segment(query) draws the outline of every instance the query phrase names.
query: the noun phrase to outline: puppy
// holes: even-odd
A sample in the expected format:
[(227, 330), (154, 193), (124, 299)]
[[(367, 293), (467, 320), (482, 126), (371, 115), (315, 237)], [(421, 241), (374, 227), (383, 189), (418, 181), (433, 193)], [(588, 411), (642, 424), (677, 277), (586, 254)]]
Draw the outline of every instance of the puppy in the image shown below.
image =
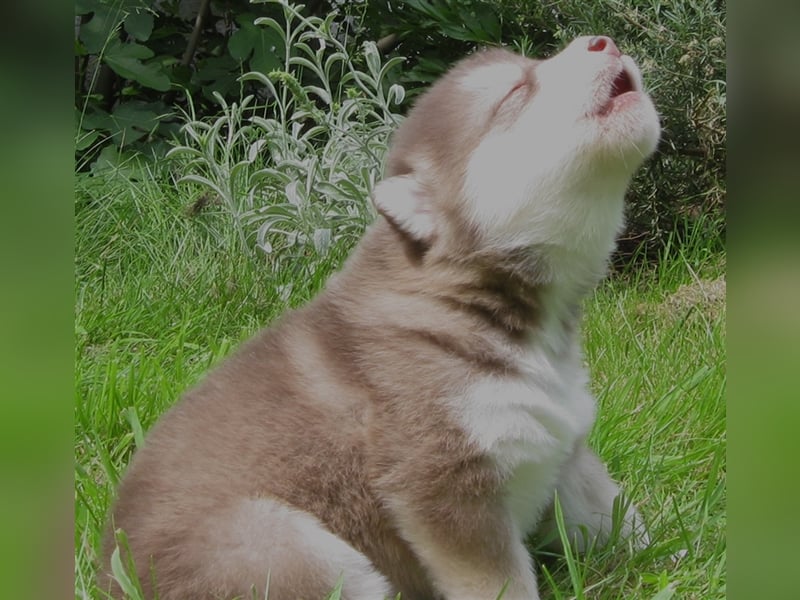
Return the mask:
[[(580, 37), (555, 57), (540, 62), (499, 50), (483, 51), (462, 61), (421, 97), (394, 137), (384, 178), (372, 196), (380, 215), (342, 269), (317, 298), (243, 345), (161, 419), (133, 460), (121, 484), (105, 542), (104, 587), (119, 596), (108, 566), (116, 527), (126, 531), (130, 555), (146, 595), (164, 600), (254, 598), (319, 600), (341, 581), (343, 599), (376, 600), (401, 593), (404, 600), (437, 598), (491, 600), (506, 586), (504, 600), (538, 599), (536, 576), (522, 538), (552, 521), (548, 514), (557, 489), (567, 527), (603, 541), (610, 534), (612, 507), (620, 491), (586, 443), (596, 412), (579, 348), (579, 304), (603, 276), (623, 219), (623, 197), (633, 172), (658, 143), (659, 121), (636, 66), (608, 37)], [(644, 539), (637, 510), (627, 509), (622, 534)]]

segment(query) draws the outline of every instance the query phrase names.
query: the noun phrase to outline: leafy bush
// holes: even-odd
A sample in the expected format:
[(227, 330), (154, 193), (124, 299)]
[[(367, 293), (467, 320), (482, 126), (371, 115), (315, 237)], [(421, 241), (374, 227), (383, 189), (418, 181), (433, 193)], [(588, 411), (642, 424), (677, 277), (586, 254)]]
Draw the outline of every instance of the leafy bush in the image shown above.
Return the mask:
[[(195, 175), (217, 183), (231, 178), (233, 188), (213, 191), (232, 216), (244, 240), (256, 226), (258, 242), (266, 250), (277, 248), (268, 231), (283, 231), (281, 244), (316, 239), (319, 248), (327, 244), (325, 230), (345, 232), (341, 221), (325, 227), (322, 221), (344, 215), (344, 222), (352, 224), (363, 203), (354, 193), (365, 192), (381, 161), (381, 146), (394, 122), (387, 91), (404, 89), (410, 99), (458, 59), (482, 45), (506, 45), (527, 55), (544, 56), (555, 53), (576, 35), (607, 33), (641, 64), (647, 85), (662, 116), (663, 138), (656, 155), (634, 181), (629, 198), (629, 226), (621, 242), (621, 256), (628, 257), (638, 250), (654, 256), (683, 223), (703, 222), (713, 236), (724, 230), (726, 110), (725, 7), (723, 0), (611, 0), (602, 4), (573, 0), (542, 4), (533, 0), (411, 0), (368, 2), (356, 0), (310, 0), (302, 14), (280, 2), (248, 3), (244, 0), (199, 0), (204, 25), (197, 27), (187, 0), (150, 4), (140, 0), (78, 0), (76, 32), (77, 148), (81, 167), (115, 160), (120, 148), (144, 149), (158, 156), (179, 127), (176, 106), (195, 124), (195, 139), (184, 145), (208, 152), (200, 139), (213, 133), (199, 125), (205, 116), (223, 113), (214, 131), (236, 141), (228, 155), (206, 154), (204, 172), (199, 157), (192, 167), (202, 170)], [(378, 72), (366, 60), (376, 61), (381, 54), (394, 66), (407, 56), (403, 68)], [(305, 31), (290, 39), (282, 22), (289, 17)], [(259, 165), (261, 151), (284, 166)], [(227, 165), (212, 177), (209, 168), (217, 158)], [(375, 41), (375, 50), (361, 51), (364, 41)], [(352, 176), (355, 188), (343, 192)], [(343, 207), (335, 208), (336, 198), (343, 198)], [(247, 120), (244, 130), (230, 132)]]
[[(198, 115), (212, 114), (218, 109), (217, 96), (221, 96), (230, 104), (259, 91), (259, 87), (240, 78), (247, 71), (267, 73), (282, 66), (286, 51), (283, 38), (272, 28), (255, 26), (257, 18), (282, 18), (282, 9), (273, 3), (250, 3), (246, 0), (170, 0), (154, 3), (143, 0), (77, 0), (75, 30), (76, 150), (79, 168), (84, 168), (98, 161), (113, 161), (121, 150), (143, 151), (158, 156), (166, 150), (166, 142), (180, 127), (175, 105), (188, 110), (189, 99)], [(347, 39), (348, 25), (342, 21), (336, 31), (340, 39)], [(325, 10), (324, 2), (310, 0), (317, 10)]]
[(662, 139), (657, 153), (636, 180), (629, 194), (629, 226), (621, 244), (622, 255), (627, 256), (637, 248), (655, 257), (676, 227), (689, 223), (693, 226), (699, 222), (711, 227), (710, 237), (724, 229), (725, 176), (726, 172), (726, 106), (725, 5), (721, 0), (698, 0), (691, 2), (652, 0), (614, 0), (604, 3), (567, 0), (548, 7), (537, 4), (537, 12), (525, 11), (533, 3), (520, 0), (503, 0), (503, 7), (517, 17), (517, 24), (525, 28), (533, 21), (551, 31), (562, 44), (578, 35), (603, 33), (615, 39), (623, 51), (633, 56), (642, 67), (646, 84), (662, 117)]

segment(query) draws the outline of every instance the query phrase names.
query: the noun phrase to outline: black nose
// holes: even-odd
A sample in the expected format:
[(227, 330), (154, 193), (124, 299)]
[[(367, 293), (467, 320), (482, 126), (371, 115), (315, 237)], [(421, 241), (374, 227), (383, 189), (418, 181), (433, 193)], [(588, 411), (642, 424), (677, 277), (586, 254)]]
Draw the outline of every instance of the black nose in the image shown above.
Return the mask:
[(601, 52), (610, 54), (617, 57), (621, 56), (621, 53), (612, 39), (606, 36), (595, 36), (590, 39), (588, 45), (588, 50), (591, 52)]

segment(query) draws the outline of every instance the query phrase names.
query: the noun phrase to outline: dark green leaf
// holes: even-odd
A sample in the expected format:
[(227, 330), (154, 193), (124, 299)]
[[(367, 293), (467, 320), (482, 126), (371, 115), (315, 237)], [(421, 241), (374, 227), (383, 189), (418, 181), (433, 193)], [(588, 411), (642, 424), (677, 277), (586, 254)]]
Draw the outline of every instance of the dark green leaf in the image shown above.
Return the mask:
[(237, 60), (228, 55), (217, 57), (209, 57), (200, 62), (194, 76), (195, 81), (206, 82), (225, 77), (237, 77), (241, 71), (239, 63)]
[(101, 132), (97, 130), (93, 130), (91, 131), (84, 131), (80, 134), (76, 140), (75, 144), (75, 148), (78, 152), (86, 149), (90, 147), (100, 136)]
[(471, 38), (469, 41), (484, 42), (500, 42), (500, 23), (492, 8), (484, 5), (478, 4), (470, 11), (464, 11), (459, 15), (466, 29), (465, 35)]
[(191, 80), (193, 73), (192, 68), (179, 63), (177, 63), (171, 66), (171, 79), (176, 85), (184, 87), (191, 87)]
[(87, 50), (91, 54), (98, 54), (109, 41), (116, 38), (115, 29), (120, 25), (123, 14), (118, 10), (113, 9), (105, 5), (98, 5), (92, 18), (87, 22), (82, 24), (80, 27), (79, 39), (83, 42)]
[(129, 173), (133, 176), (136, 172), (132, 165), (132, 162), (136, 155), (131, 152), (121, 150), (112, 144), (103, 148), (98, 157), (92, 165), (91, 168), (92, 173), (97, 174), (103, 171), (114, 170), (125, 174)]
[(114, 135), (117, 144), (129, 143), (146, 135), (157, 127), (160, 120), (164, 115), (163, 104), (153, 104), (133, 101), (120, 104), (110, 116), (116, 128)]
[(124, 27), (127, 32), (136, 39), (140, 41), (144, 41), (148, 40), (153, 30), (154, 20), (152, 13), (144, 11), (140, 12), (133, 12), (128, 15), (124, 22)]
[(118, 74), (124, 78), (134, 80), (146, 87), (160, 91), (166, 91), (170, 89), (171, 83), (169, 77), (163, 72), (159, 66), (145, 64), (135, 59), (122, 58), (124, 59), (111, 59), (107, 60), (107, 64)]
[[(216, 69), (206, 69), (204, 73), (207, 78), (202, 80), (198, 75), (195, 80), (204, 82), (200, 84), (203, 94), (207, 99), (216, 101), (213, 96), (213, 92), (217, 92), (223, 96), (227, 96), (230, 93), (238, 89), (238, 79), (240, 71), (235, 67), (227, 71), (223, 71)], [(234, 60), (229, 57), (225, 57), (229, 60)]]
[(104, 56), (104, 61), (119, 75), (124, 78), (133, 80), (146, 87), (161, 91), (166, 91), (170, 89), (171, 84), (169, 76), (165, 73), (162, 66), (156, 63), (143, 64), (140, 59), (153, 56), (153, 52), (145, 46), (133, 43), (125, 44), (118, 42), (108, 48)]
[(97, 0), (76, 0), (74, 4), (75, 4), (75, 15), (83, 15), (91, 13), (96, 11), (102, 4)]
[(258, 36), (255, 41), (254, 54), (250, 62), (251, 69), (265, 74), (282, 68), (283, 64), (284, 45), (283, 40), (274, 30), (268, 29), (257, 30)]
[(170, 89), (171, 84), (169, 76), (165, 73), (162, 66), (156, 63), (144, 64), (140, 59), (152, 58), (153, 52), (148, 47), (134, 43), (122, 43), (117, 39), (107, 47), (103, 57), (104, 61), (121, 77), (135, 81), (144, 86), (159, 91), (166, 91)]
[(123, 43), (119, 40), (115, 40), (109, 44), (104, 53), (104, 58), (112, 57), (116, 59), (128, 58), (135, 59), (147, 59), (154, 56), (154, 52), (146, 46), (133, 42), (127, 43)]
[(254, 43), (254, 39), (258, 32), (247, 28), (241, 28), (232, 34), (228, 41), (228, 49), (231, 56), (240, 61), (246, 60), (250, 55), (253, 49)]
[(84, 114), (81, 119), (79, 114), (78, 116), (82, 130), (111, 130), (115, 129), (115, 124), (109, 113), (101, 110), (93, 110)]
[(269, 27), (259, 27), (254, 24), (255, 15), (247, 13), (235, 18), (240, 27), (230, 38), (228, 44), (230, 55), (239, 61), (250, 59), (249, 66), (251, 70), (263, 73), (268, 73), (273, 70), (279, 69), (283, 66), (284, 41), (282, 33)]

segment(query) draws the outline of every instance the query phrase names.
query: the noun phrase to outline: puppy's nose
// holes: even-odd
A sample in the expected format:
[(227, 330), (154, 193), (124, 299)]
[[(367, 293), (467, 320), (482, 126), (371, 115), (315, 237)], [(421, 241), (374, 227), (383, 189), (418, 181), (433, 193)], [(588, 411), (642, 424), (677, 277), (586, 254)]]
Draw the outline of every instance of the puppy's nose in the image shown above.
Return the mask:
[(621, 53), (612, 39), (606, 36), (595, 36), (590, 39), (588, 43), (588, 50), (591, 52), (601, 52), (610, 54), (617, 57), (621, 56)]

